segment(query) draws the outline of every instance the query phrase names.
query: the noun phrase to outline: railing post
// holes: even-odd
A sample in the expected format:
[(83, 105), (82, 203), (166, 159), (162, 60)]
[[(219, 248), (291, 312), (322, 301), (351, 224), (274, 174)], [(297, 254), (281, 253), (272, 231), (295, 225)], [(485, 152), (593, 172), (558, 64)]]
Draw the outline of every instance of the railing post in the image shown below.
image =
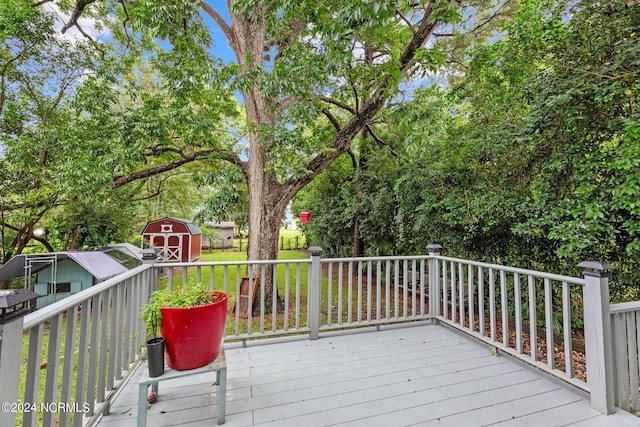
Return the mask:
[(308, 249), (311, 254), (311, 265), (308, 296), (308, 322), (310, 329), (310, 339), (316, 341), (319, 337), (321, 295), (321, 278), (320, 257), (323, 251), (319, 246), (313, 246)]
[(584, 268), (583, 272), (585, 281), (584, 294), (584, 326), (587, 378), (587, 383), (590, 389), (592, 407), (605, 414), (611, 414), (614, 410), (614, 372), (611, 333), (611, 324), (609, 300), (609, 278), (613, 268), (609, 263), (593, 262), (582, 262), (578, 266)]
[(0, 406), (0, 426), (15, 426), (17, 410), (15, 406), (18, 402), (18, 391), (21, 357), (24, 317), (29, 311), (28, 307), (30, 302), (39, 296), (33, 292), (27, 289), (22, 290), (0, 290)]
[(436, 317), (440, 315), (439, 310), (439, 293), (439, 280), (438, 261), (435, 257), (439, 256), (443, 246), (436, 244), (429, 244), (427, 248), (429, 255), (428, 273), (429, 287), (428, 285), (429, 293), (429, 313), (431, 316), (431, 321), (434, 325), (440, 323)]

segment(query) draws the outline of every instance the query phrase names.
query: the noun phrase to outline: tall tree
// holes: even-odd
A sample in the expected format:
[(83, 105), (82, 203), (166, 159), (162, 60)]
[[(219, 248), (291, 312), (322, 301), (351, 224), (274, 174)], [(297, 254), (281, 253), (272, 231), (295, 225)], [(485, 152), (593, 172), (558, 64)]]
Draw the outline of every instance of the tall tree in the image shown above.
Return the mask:
[[(440, 37), (450, 37), (477, 17), (479, 26), (492, 18), (490, 12), (501, 11), (504, 1), (467, 2), (462, 0), (337, 2), (313, 1), (227, 1), (225, 8), (211, 2), (194, 2), (187, 0), (165, 0), (115, 3), (123, 45), (139, 34), (162, 40), (171, 46), (167, 53), (159, 53), (165, 65), (165, 77), (185, 85), (201, 80), (193, 65), (199, 61), (204, 66), (197, 68), (211, 78), (214, 88), (226, 87), (240, 93), (248, 124), (246, 161), (240, 154), (229, 151), (227, 159), (241, 166), (249, 188), (249, 258), (254, 259), (276, 258), (278, 234), (285, 208), (294, 195), (337, 158), (351, 148), (352, 142), (363, 128), (373, 128), (377, 114), (403, 82), (440, 67), (445, 59), (436, 40)], [(197, 12), (199, 8), (218, 27), (235, 55), (235, 60), (223, 65), (209, 56), (211, 39), (200, 30)], [(78, 3), (67, 26), (75, 25), (74, 18), (94, 6), (93, 2)], [(116, 183), (129, 182), (145, 174), (122, 176)], [(373, 61), (363, 61), (363, 46), (370, 50)], [(214, 30), (212, 39), (220, 43)]]

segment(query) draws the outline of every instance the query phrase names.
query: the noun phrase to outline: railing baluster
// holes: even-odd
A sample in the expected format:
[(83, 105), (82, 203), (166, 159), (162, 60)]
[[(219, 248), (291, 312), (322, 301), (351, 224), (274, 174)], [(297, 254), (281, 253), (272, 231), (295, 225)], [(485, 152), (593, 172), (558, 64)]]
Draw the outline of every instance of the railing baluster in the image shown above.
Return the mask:
[(489, 315), (490, 327), (490, 337), (492, 342), (496, 342), (497, 330), (497, 321), (496, 317), (497, 311), (496, 305), (495, 288), (495, 273), (493, 268), (489, 268), (489, 295), (490, 311)]
[(469, 328), (472, 332), (475, 331), (475, 313), (474, 309), (475, 301), (475, 285), (473, 272), (473, 268), (471, 264), (469, 264), (467, 273), (468, 283), (468, 295), (467, 299), (468, 303), (468, 316)]
[(253, 318), (253, 303), (252, 298), (254, 290), (254, 266), (250, 265), (247, 266), (248, 272), (248, 288), (247, 301), (248, 299), (247, 308), (247, 329), (246, 333), (250, 336), (253, 332), (252, 322)]
[(563, 321), (564, 341), (565, 363), (565, 372), (569, 377), (573, 377), (573, 365), (572, 344), (571, 313), (570, 288), (568, 282), (564, 281), (562, 282), (563, 296)]
[(107, 348), (108, 340), (105, 338), (108, 336), (109, 324), (108, 319), (112, 296), (112, 289), (108, 289), (105, 293), (106, 298), (103, 299), (100, 310), (101, 312), (100, 320), (101, 328), (99, 346), (99, 350), (97, 386), (97, 402), (100, 403), (104, 401), (106, 384), (107, 356)]
[(451, 321), (456, 324), (457, 318), (457, 306), (458, 302), (457, 293), (457, 285), (455, 264), (452, 260), (450, 265), (451, 283), (450, 282), (451, 290)]
[(116, 315), (120, 308), (119, 293), (119, 285), (114, 289), (112, 289), (112, 302), (108, 311), (110, 327), (109, 336), (109, 351), (107, 352), (108, 358), (106, 386), (106, 390), (112, 390), (114, 385), (114, 381), (116, 360), (115, 355), (117, 354), (118, 340), (118, 335), (121, 334), (122, 329), (117, 327), (120, 316)]
[(276, 332), (277, 328), (277, 316), (278, 310), (277, 306), (278, 294), (278, 286), (277, 275), (278, 265), (273, 265), (273, 277), (272, 296), (273, 294), (272, 303), (272, 332)]
[[(77, 375), (76, 380), (75, 401), (79, 404), (83, 404), (86, 402), (84, 394), (87, 364), (86, 366), (89, 336), (89, 324), (91, 309), (91, 300), (85, 300), (81, 306), (81, 315), (79, 336), (78, 349), (78, 363), (76, 373)], [(76, 414), (74, 417), (74, 427), (80, 427), (83, 423), (82, 415)]]
[[(61, 336), (60, 332), (63, 315), (60, 314), (51, 319), (49, 327), (49, 333), (48, 352), (46, 376), (44, 401), (47, 404), (57, 403), (57, 384), (59, 363), (60, 343)], [(43, 427), (55, 426), (55, 412), (49, 411), (45, 411), (43, 415)]]
[[(30, 330), (29, 339), (28, 359), (25, 386), (24, 402), (38, 402), (39, 398), (38, 394), (39, 390), (41, 362), (44, 324), (42, 323)], [(36, 413), (32, 411), (23, 412), (23, 426), (35, 427), (36, 423)]]
[(285, 262), (285, 295), (284, 302), (285, 306), (284, 319), (284, 330), (287, 331), (289, 327), (289, 295), (290, 291), (289, 287), (290, 285), (290, 264)]
[(391, 265), (391, 261), (387, 259), (385, 267), (385, 292), (386, 304), (385, 319), (390, 319), (391, 303)]
[[(264, 333), (265, 329), (265, 324), (266, 302), (266, 287), (265, 283), (266, 267), (265, 265), (261, 265), (260, 270), (260, 296), (261, 294), (260, 303), (260, 315), (259, 328), (260, 333)], [(273, 293), (272, 297), (274, 300), (277, 296)]]
[(397, 319), (399, 318), (399, 289), (400, 285), (399, 280), (400, 273), (399, 260), (396, 259), (394, 262), (394, 315), (393, 317)]
[(507, 296), (506, 277), (506, 273), (504, 270), (500, 270), (500, 283), (501, 301), (502, 323), (503, 344), (507, 347), (509, 347), (509, 336), (508, 331), (509, 327), (508, 322), (508, 316), (507, 305), (508, 301)]
[(352, 324), (352, 314), (353, 292), (353, 262), (349, 262), (348, 265), (348, 324)]
[(240, 295), (241, 271), (241, 267), (239, 263), (236, 268), (235, 304), (235, 335), (240, 335)]
[(631, 378), (629, 367), (631, 354), (627, 337), (627, 313), (617, 313), (612, 315), (613, 343), (614, 343), (613, 350), (614, 360), (616, 367), (616, 373), (617, 379), (615, 392), (618, 399), (615, 403), (624, 410), (630, 411), (630, 403), (629, 399), (630, 393), (630, 381), (627, 379)]
[(372, 270), (372, 263), (370, 260), (367, 264), (367, 293), (366, 297), (367, 303), (367, 321), (371, 321), (372, 299), (372, 281), (373, 277)]
[(127, 372), (129, 362), (134, 360), (132, 341), (135, 334), (136, 316), (138, 318), (137, 307), (139, 307), (138, 302), (137, 295), (141, 287), (140, 284), (139, 277), (131, 279), (131, 287), (125, 286), (123, 292), (125, 293), (123, 297), (126, 305), (125, 323), (122, 356), (120, 368), (122, 372)]
[(554, 333), (553, 310), (553, 293), (550, 279), (546, 278), (544, 279), (545, 309), (546, 337), (547, 357), (547, 366), (552, 369), (555, 367), (554, 352)]
[(363, 286), (362, 279), (362, 262), (359, 261), (357, 265), (358, 273), (358, 278), (357, 282), (358, 286), (357, 299), (357, 322), (359, 323), (362, 319), (362, 284)]
[(520, 276), (518, 273), (514, 273), (513, 277), (514, 281), (514, 293), (515, 311), (516, 333), (516, 350), (518, 354), (522, 354), (523, 350), (522, 321), (522, 309), (521, 286)]
[(458, 306), (459, 312), (459, 323), (462, 328), (466, 327), (465, 326), (465, 297), (464, 274), (464, 270), (463, 265), (460, 261), (458, 264), (458, 288), (459, 308)]
[(328, 274), (327, 283), (327, 324), (330, 325), (332, 324), (332, 294), (333, 282), (332, 284), (333, 263), (329, 262), (327, 268), (327, 276)]
[(338, 314), (338, 324), (341, 325), (343, 321), (342, 315), (343, 311), (343, 263), (339, 261), (338, 270), (338, 303), (337, 307), (338, 311), (337, 316)]
[(449, 291), (447, 271), (447, 261), (443, 261), (442, 264), (443, 266), (442, 271), (442, 277), (443, 311), (443, 317), (448, 320), (449, 316)]
[(417, 316), (416, 315), (417, 297), (418, 290), (417, 286), (416, 267), (416, 261), (414, 258), (411, 262), (411, 279), (412, 283), (411, 290), (411, 304), (412, 308), (411, 312), (413, 317)]
[(408, 315), (408, 295), (409, 291), (408, 286), (408, 262), (409, 261), (405, 260), (402, 262), (403, 266), (403, 310), (402, 317), (406, 318)]
[[(223, 292), (228, 293), (229, 293), (229, 266), (225, 265), (223, 269), (223, 284), (222, 288)], [(212, 270), (212, 277), (214, 272)]]
[[(65, 345), (62, 378), (62, 383), (60, 397), (60, 402), (71, 402), (72, 382), (72, 377), (75, 363), (74, 360), (75, 345), (77, 316), (77, 305), (66, 311)], [(60, 411), (59, 425), (67, 427), (70, 423), (70, 411)], [(79, 413), (75, 416), (81, 416)]]
[(382, 320), (381, 311), (381, 298), (382, 300), (381, 294), (382, 276), (381, 261), (377, 261), (376, 264), (376, 320)]
[(95, 407), (95, 397), (96, 377), (97, 373), (96, 370), (98, 355), (98, 339), (100, 323), (99, 320), (99, 313), (103, 294), (102, 293), (93, 297), (91, 305), (92, 314), (91, 325), (91, 339), (88, 369), (87, 393), (85, 400), (89, 405), (88, 415), (93, 415)]
[(535, 280), (533, 276), (529, 275), (528, 278), (528, 287), (529, 309), (529, 323), (530, 327), (529, 331), (530, 337), (530, 355), (533, 361), (538, 361), (537, 352), (537, 317), (536, 313), (537, 309), (536, 302), (536, 291)]
[(481, 336), (486, 336), (485, 329), (485, 318), (484, 293), (484, 272), (482, 267), (478, 266), (477, 274), (478, 276), (478, 314), (479, 322), (478, 329)]
[(188, 272), (189, 268), (186, 266), (184, 266), (182, 270), (182, 289), (186, 289), (186, 287), (188, 280)]
[(301, 308), (300, 301), (301, 277), (301, 264), (297, 262), (296, 267), (296, 314), (295, 321), (296, 329), (299, 329), (300, 327)]

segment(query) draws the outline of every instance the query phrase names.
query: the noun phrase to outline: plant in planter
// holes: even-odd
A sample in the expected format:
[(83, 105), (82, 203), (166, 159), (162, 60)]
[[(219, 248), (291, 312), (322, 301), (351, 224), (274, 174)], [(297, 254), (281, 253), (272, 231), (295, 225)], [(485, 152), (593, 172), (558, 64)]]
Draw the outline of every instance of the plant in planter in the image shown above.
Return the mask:
[(206, 285), (189, 281), (184, 288), (173, 290), (163, 289), (155, 291), (148, 302), (142, 309), (142, 318), (146, 325), (151, 325), (154, 318), (159, 319), (162, 335), (165, 340), (165, 349), (168, 367), (178, 370), (194, 369), (206, 365), (216, 358), (221, 344), (224, 332), (227, 312), (227, 295), (223, 292), (210, 290)]
[(142, 316), (141, 315), (147, 326), (149, 336), (146, 343), (149, 374), (150, 377), (156, 377), (162, 375), (164, 372), (164, 362), (165, 338), (157, 336), (157, 333), (159, 318), (157, 313), (150, 309), (150, 305), (148, 305), (143, 307)]

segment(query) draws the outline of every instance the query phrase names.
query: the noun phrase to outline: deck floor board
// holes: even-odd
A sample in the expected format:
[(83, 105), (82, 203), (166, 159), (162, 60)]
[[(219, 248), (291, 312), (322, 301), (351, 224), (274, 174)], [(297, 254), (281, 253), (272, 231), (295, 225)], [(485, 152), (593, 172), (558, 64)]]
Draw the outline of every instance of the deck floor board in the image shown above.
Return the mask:
[[(546, 426), (609, 426), (640, 425), (640, 419), (624, 413), (606, 417), (593, 410), (585, 399), (554, 381), (505, 357), (496, 357), (482, 344), (442, 326), (423, 325), (419, 326), (386, 328), (380, 331), (325, 335), (318, 340), (271, 340), (260, 343), (249, 342), (246, 348), (235, 342), (225, 345), (228, 368), (226, 418), (226, 426), (390, 426)], [(187, 426), (217, 425), (217, 390), (214, 373), (161, 382), (159, 400), (148, 408), (148, 426)], [(140, 373), (136, 371), (113, 402), (110, 414), (101, 418), (100, 427), (135, 426), (137, 413), (137, 383)]]

